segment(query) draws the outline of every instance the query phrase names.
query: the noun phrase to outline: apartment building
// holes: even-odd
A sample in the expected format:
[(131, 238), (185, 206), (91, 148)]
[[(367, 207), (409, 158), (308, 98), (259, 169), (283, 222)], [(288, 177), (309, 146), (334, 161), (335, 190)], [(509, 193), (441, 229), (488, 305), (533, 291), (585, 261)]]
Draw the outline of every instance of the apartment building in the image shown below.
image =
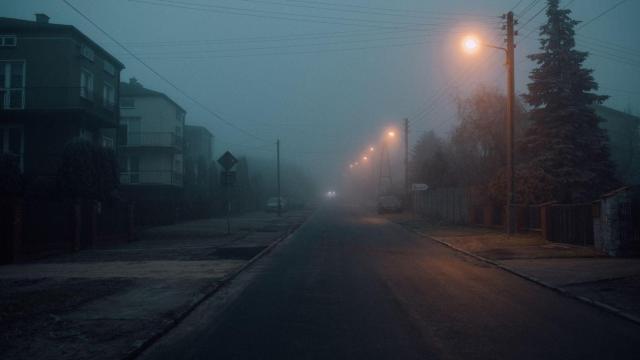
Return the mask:
[(48, 176), (56, 173), (64, 146), (72, 139), (80, 137), (105, 146), (115, 146), (119, 116), (118, 91), (121, 71), (125, 66), (113, 56), (73, 26), (51, 23), (46, 14), (36, 14), (35, 21), (0, 17), (0, 152), (13, 154), (18, 157), (21, 170), (28, 176)]

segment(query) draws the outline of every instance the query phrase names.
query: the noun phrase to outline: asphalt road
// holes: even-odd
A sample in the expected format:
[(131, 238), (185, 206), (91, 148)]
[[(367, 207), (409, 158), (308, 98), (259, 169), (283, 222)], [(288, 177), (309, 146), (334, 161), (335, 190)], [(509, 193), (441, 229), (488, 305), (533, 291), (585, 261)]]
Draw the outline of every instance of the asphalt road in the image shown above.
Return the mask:
[(298, 232), (256, 263), (190, 315), (183, 323), (142, 355), (148, 359), (640, 359), (640, 326), (564, 296), (444, 247), (434, 241), (417, 236), (381, 217), (354, 208), (337, 206), (320, 209)]

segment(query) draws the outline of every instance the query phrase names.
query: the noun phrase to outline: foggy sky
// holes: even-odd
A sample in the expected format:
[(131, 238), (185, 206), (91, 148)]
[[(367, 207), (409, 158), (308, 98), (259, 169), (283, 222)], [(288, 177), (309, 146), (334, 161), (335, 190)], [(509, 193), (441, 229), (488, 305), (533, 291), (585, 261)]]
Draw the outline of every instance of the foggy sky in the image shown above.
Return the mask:
[[(219, 7), (195, 10), (124, 0), (71, 0), (74, 5), (179, 87), (230, 121), (265, 141), (244, 134), (224, 124), (181, 95), (145, 68), (59, 0), (1, 0), (0, 16), (33, 20), (33, 13), (43, 12), (51, 16), (51, 23), (72, 24), (111, 52), (126, 65), (121, 78), (135, 77), (148, 88), (165, 92), (187, 110), (187, 123), (207, 126), (214, 135), (216, 156), (229, 149), (236, 153), (273, 159), (277, 137), (282, 141), (283, 160), (301, 165), (317, 176), (321, 186), (330, 187), (368, 145), (376, 142), (387, 126), (400, 126), (401, 118), (410, 117), (413, 140), (422, 131), (433, 129), (444, 134), (454, 125), (452, 99), (483, 83), (504, 89), (503, 54), (487, 49), (473, 58), (459, 52), (459, 38), (464, 32), (473, 31), (500, 45), (502, 35), (497, 17), (515, 6), (518, 0), (449, 1), (407, 0), (388, 1), (344, 0), (180, 0), (172, 5), (203, 4)], [(629, 1), (579, 31), (578, 49), (595, 51), (586, 64), (595, 70), (595, 77), (602, 87), (600, 93), (612, 96), (606, 105), (640, 114), (640, 25), (636, 17), (640, 12), (640, 1)], [(524, 40), (525, 35), (546, 20), (543, 12), (522, 29), (518, 38), (516, 77), (518, 93), (524, 93), (532, 63), (524, 58), (538, 47), (537, 30)], [(588, 21), (616, 2), (612, 0), (578, 0), (571, 3), (574, 19)], [(545, 1), (540, 1), (520, 19), (521, 26), (541, 9)], [(515, 10), (516, 16), (533, 1), (525, 0)], [(471, 66), (470, 75), (459, 78)], [(405, 12), (385, 10), (414, 10)]]

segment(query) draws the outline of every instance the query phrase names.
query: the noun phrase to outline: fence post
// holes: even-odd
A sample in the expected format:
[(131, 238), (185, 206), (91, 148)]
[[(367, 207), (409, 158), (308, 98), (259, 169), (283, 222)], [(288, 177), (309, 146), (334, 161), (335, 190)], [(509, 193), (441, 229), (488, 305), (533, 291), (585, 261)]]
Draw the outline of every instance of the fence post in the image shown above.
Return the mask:
[(551, 241), (550, 216), (550, 204), (542, 204), (540, 207), (540, 225), (543, 236), (545, 240), (550, 241)]
[(12, 246), (11, 262), (17, 262), (21, 260), (22, 242), (23, 213), (23, 202), (17, 199), (13, 202), (12, 227), (12, 240), (11, 248)]
[(75, 200), (72, 205), (72, 217), (71, 219), (73, 232), (72, 247), (72, 251), (78, 251), (80, 248), (82, 232), (82, 213), (81, 204), (79, 200)]
[(134, 203), (128, 203), (127, 208), (127, 240), (130, 242), (134, 240), (134, 235), (135, 227), (134, 211), (135, 207)]

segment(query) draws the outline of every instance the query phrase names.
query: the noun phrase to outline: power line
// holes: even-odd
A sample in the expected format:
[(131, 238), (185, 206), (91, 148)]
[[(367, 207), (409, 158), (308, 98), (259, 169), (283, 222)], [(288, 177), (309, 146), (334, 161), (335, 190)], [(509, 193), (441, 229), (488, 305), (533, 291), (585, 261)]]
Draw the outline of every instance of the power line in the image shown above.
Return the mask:
[(321, 42), (301, 44), (292, 44), (268, 46), (256, 47), (232, 48), (224, 49), (212, 49), (190, 50), (179, 50), (168, 52), (155, 52), (137, 53), (138, 56), (142, 57), (151, 56), (174, 55), (213, 54), (229, 52), (257, 51), (264, 50), (271, 50), (297, 48), (311, 47), (331, 45), (338, 45), (359, 43), (393, 40), (416, 40), (425, 39), (424, 36), (417, 36), (409, 37), (403, 36), (401, 37), (392, 37), (382, 38), (364, 39), (341, 41), (325, 42)]
[[(371, 8), (335, 7), (338, 5), (328, 5), (329, 7), (321, 2), (306, 2), (300, 1), (298, 5), (296, 1), (281, 2), (262, 0), (236, 0), (238, 1), (251, 3), (273, 5), (291, 7), (310, 9), (329, 11), (376, 15), (381, 16), (406, 17), (422, 19), (433, 18), (446, 18), (450, 19), (456, 17), (449, 15), (435, 15), (430, 12), (425, 12), (424, 15), (415, 15), (414, 12), (401, 14), (390, 12), (387, 10), (376, 10), (375, 8)], [(304, 5), (307, 4), (314, 4), (312, 5)], [(325, 5), (323, 6), (317, 6), (319, 5)]]
[(294, 13), (252, 9), (204, 4), (195, 3), (173, 0), (129, 0), (132, 2), (143, 3), (151, 5), (169, 7), (225, 14), (263, 18), (305, 22), (310, 22), (339, 25), (367, 27), (368, 28), (393, 29), (399, 26), (406, 26), (410, 25), (417, 26), (441, 26), (443, 23), (435, 23), (431, 24), (423, 23), (400, 23), (392, 21), (338, 17), (330, 16), (311, 15)]
[(314, 4), (321, 4), (328, 5), (336, 7), (349, 8), (372, 9), (376, 10), (393, 12), (412, 13), (440, 14), (443, 15), (451, 15), (467, 17), (492, 18), (496, 16), (490, 15), (484, 15), (463, 13), (441, 12), (437, 12), (429, 10), (409, 9), (398, 9), (375, 7), (361, 5), (351, 4), (337, 3), (322, 1), (289, 0), (289, 2), (305, 3)]
[(143, 60), (137, 56), (125, 46), (116, 39), (81, 11), (70, 3), (68, 0), (61, 0), (78, 14), (90, 23), (111, 40), (126, 51), (129, 55), (135, 59), (150, 71), (181, 94), (213, 116), (217, 119), (231, 127), (248, 136), (261, 141), (267, 141), (240, 127), (229, 121), (184, 91), (167, 78), (161, 74)]
[(301, 55), (327, 53), (335, 53), (351, 51), (367, 50), (404, 47), (417, 46), (429, 43), (431, 41), (415, 41), (417, 42), (400, 43), (376, 46), (351, 47), (345, 48), (302, 51), (280, 52), (269, 52), (245, 54), (216, 55), (212, 56), (173, 57), (145, 57), (146, 59), (163, 60), (208, 60), (213, 59), (236, 58), (254, 57), (263, 56)]
[(576, 31), (580, 30), (594, 22), (607, 14), (615, 9), (619, 6), (628, 1), (629, 0), (621, 0), (615, 4), (599, 14), (590, 20), (580, 25), (576, 30)]

